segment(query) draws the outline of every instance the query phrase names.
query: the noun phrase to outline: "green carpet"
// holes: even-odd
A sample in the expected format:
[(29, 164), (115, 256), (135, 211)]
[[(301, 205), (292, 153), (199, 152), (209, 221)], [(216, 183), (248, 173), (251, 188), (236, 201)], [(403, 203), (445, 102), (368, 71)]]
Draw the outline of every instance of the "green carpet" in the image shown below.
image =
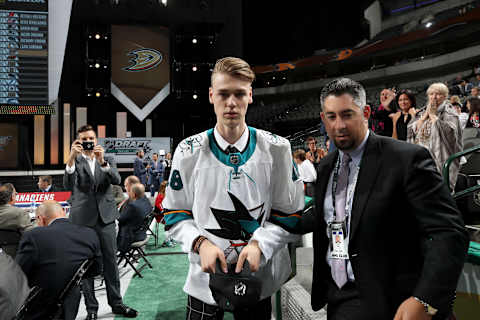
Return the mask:
[[(186, 254), (172, 254), (168, 255), (149, 255), (148, 259), (154, 267), (151, 269), (147, 266), (141, 271), (143, 278), (135, 277), (131, 281), (124, 297), (124, 303), (139, 311), (139, 316), (135, 319), (144, 320), (184, 320), (186, 316), (186, 305), (187, 297), (183, 290), (183, 286), (188, 272), (188, 259)], [(159, 246), (155, 249), (153, 236), (150, 240), (146, 247), (147, 254), (158, 253), (168, 253), (181, 252), (180, 244), (170, 248), (160, 248), (160, 244), (163, 242), (165, 237), (163, 225), (159, 225)], [(224, 319), (233, 319), (232, 314), (226, 314)], [(124, 319), (124, 317), (116, 316), (115, 319)], [(140, 261), (138, 265), (144, 265)]]

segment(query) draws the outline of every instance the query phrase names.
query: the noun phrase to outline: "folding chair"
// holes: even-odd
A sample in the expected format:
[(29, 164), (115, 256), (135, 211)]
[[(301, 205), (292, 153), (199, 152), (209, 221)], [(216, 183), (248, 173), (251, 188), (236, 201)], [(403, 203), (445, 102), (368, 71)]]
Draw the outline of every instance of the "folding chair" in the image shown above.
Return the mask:
[(91, 266), (93, 265), (94, 261), (93, 259), (87, 259), (80, 265), (72, 278), (67, 284), (60, 294), (56, 301), (51, 307), (51, 315), (48, 319), (57, 320), (63, 319), (63, 305), (66, 298), (71, 291), (75, 288), (79, 286), (85, 275)]
[(158, 242), (158, 235), (153, 231), (152, 230), (150, 226), (156, 216), (155, 209), (154, 209), (145, 217), (144, 221), (144, 225), (145, 229), (150, 235), (154, 237), (155, 244), (155, 248), (157, 246)]
[(21, 234), (20, 232), (16, 230), (0, 229), (0, 247), (9, 255), (13, 258), (15, 258), (18, 246), (19, 243), (21, 238)]
[[(124, 266), (129, 265), (135, 271), (134, 277), (138, 276), (143, 279), (143, 277), (140, 272), (147, 264), (150, 268), (154, 268), (153, 267), (146, 257), (147, 255), (142, 248), (148, 243), (149, 238), (150, 234), (147, 233), (147, 235), (145, 239), (141, 241), (135, 242), (130, 245), (130, 249), (126, 252), (119, 254), (119, 258), (118, 262), (119, 266), (124, 259), (125, 261)], [(145, 217), (142, 225), (139, 230), (151, 231), (149, 232), (155, 237), (150, 229), (150, 225), (154, 217), (154, 213), (153, 211)], [(142, 258), (146, 263), (138, 269), (134, 265), (134, 263), (138, 262), (139, 258)]]
[(23, 320), (30, 307), (35, 300), (35, 299), (41, 291), (42, 290), (39, 286), (35, 286), (31, 288), (27, 297), (17, 312), (13, 320)]

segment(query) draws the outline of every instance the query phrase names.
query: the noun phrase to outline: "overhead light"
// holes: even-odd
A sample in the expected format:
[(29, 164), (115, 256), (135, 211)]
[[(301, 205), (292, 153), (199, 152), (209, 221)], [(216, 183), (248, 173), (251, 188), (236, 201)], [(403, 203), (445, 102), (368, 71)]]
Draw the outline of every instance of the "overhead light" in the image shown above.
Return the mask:
[(98, 39), (96, 40), (100, 39), (101, 35), (100, 37), (100, 34), (97, 33), (95, 36), (95, 39)]
[(167, 6), (167, 0), (161, 0), (161, 3), (165, 6)]
[(195, 44), (199, 41), (195, 38), (193, 38), (192, 41), (193, 44)]
[(104, 65), (104, 69), (107, 69), (107, 65)]
[(432, 22), (427, 22), (425, 26), (427, 27), (425, 28), (429, 28), (434, 24)]
[(101, 93), (100, 92), (96, 92), (95, 96), (97, 97), (97, 98), (101, 96)]
[(197, 94), (193, 94), (193, 98), (195, 101), (198, 97), (198, 95)]
[(193, 70), (194, 72), (198, 70), (196, 66), (193, 66), (192, 68), (192, 72)]
[(99, 63), (95, 63), (95, 68), (98, 68), (96, 69), (100, 68), (100, 64)]

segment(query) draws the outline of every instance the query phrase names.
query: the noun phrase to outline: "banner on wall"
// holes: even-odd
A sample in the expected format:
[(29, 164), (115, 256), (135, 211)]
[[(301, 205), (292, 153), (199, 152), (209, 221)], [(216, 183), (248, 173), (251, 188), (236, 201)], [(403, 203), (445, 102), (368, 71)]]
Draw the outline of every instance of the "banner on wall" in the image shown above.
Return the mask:
[(133, 114), (142, 122), (170, 93), (169, 29), (158, 26), (146, 26), (112, 25), (112, 72), (111, 93)]
[(113, 156), (117, 164), (118, 163), (133, 163), (136, 157), (136, 150), (143, 149), (145, 153), (144, 160), (151, 160), (153, 153), (159, 153), (162, 149), (165, 153), (170, 152), (171, 138), (167, 137), (154, 137), (150, 138), (146, 137), (145, 138), (133, 137), (131, 138), (98, 138), (98, 143), (104, 148), (106, 156)]
[(38, 192), (18, 193), (16, 196), (16, 201), (14, 205), (28, 212), (31, 218), (34, 219), (35, 217), (35, 210), (43, 201), (52, 200), (57, 201), (65, 210), (66, 215), (68, 216), (70, 212), (70, 206), (67, 201), (71, 195), (70, 190), (65, 192)]

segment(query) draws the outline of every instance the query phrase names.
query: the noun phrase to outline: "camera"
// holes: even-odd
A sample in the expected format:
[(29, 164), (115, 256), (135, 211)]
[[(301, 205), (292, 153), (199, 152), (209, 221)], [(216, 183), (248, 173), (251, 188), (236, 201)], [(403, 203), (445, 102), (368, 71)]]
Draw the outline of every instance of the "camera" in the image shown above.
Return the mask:
[(93, 150), (94, 148), (94, 142), (92, 141), (84, 141), (86, 142), (82, 142), (83, 151), (84, 150)]

